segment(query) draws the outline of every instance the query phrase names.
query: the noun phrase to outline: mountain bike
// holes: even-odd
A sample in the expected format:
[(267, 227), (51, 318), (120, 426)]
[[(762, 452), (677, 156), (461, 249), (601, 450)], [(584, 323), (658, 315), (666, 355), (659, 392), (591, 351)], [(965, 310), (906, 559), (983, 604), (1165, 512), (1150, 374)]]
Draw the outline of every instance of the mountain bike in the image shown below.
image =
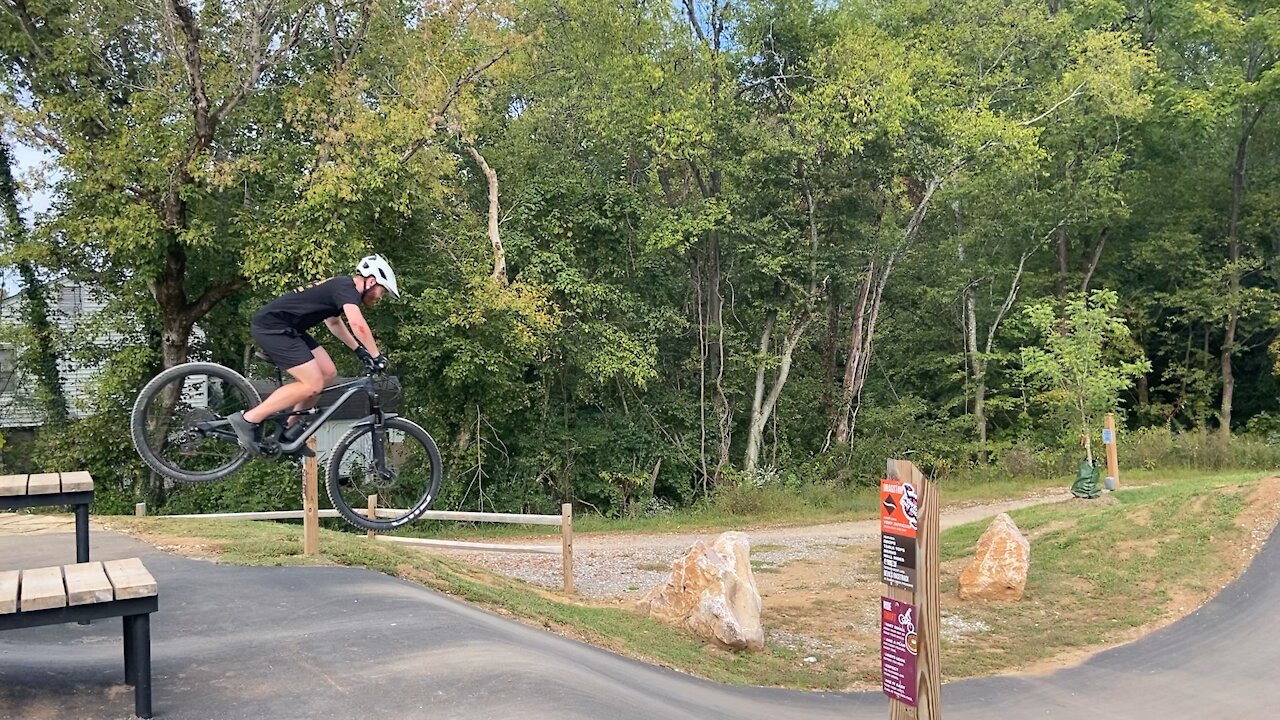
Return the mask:
[[(370, 413), (355, 422), (330, 451), (325, 482), (331, 504), (347, 522), (362, 529), (386, 532), (409, 523), (426, 511), (438, 493), (443, 470), (436, 443), (423, 428), (402, 416), (382, 411), (381, 389), (386, 376), (370, 369), (360, 378), (326, 387), (325, 392), (342, 391), (336, 401), (304, 411), (286, 411), (274, 414), (262, 422), (265, 437), (260, 446), (262, 456), (300, 460), (311, 453), (306, 443), (340, 408), (363, 393)], [(252, 457), (239, 444), (227, 417), (261, 403), (259, 391), (241, 374), (220, 364), (192, 361), (163, 371), (141, 390), (131, 414), (131, 432), (134, 446), (147, 465), (164, 477), (180, 483), (207, 483), (226, 478), (241, 469)], [(377, 494), (377, 513), (368, 514), (368, 496)], [(294, 428), (286, 427), (290, 417), (298, 417)]]

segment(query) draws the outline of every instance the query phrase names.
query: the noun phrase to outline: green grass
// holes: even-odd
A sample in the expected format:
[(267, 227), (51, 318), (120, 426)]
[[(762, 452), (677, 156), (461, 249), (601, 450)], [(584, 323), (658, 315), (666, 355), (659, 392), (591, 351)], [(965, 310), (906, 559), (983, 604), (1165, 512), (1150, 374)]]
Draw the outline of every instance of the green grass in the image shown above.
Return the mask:
[[(1188, 473), (1107, 495), (1113, 502), (1080, 501), (1031, 507), (1009, 513), (1023, 533), (1032, 539), (1031, 563), (1024, 600), (1011, 604), (957, 603), (967, 618), (983, 620), (994, 629), (990, 634), (969, 636), (943, 646), (949, 677), (963, 677), (1008, 670), (1076, 649), (1106, 643), (1177, 611), (1168, 605), (1174, 596), (1204, 594), (1221, 564), (1215, 560), (1226, 544), (1247, 538), (1247, 531), (1236, 524), (1248, 491), (1258, 478), (1257, 473), (1202, 475)], [(942, 534), (941, 556), (944, 563), (969, 558), (986, 522), (952, 528)], [(943, 576), (943, 597), (955, 596), (957, 578)]]
[[(1248, 534), (1235, 523), (1259, 474), (1135, 474), (1125, 475), (1123, 488), (1098, 500), (1046, 504), (1010, 513), (1032, 544), (1031, 567), (1025, 599), (1014, 603), (965, 603), (956, 598), (956, 576), (985, 528), (986, 521), (948, 529), (941, 537), (943, 610), (985, 622), (992, 630), (943, 643), (944, 677), (951, 679), (1014, 670), (1082, 648), (1093, 648), (1127, 638), (1135, 629), (1171, 615), (1176, 598), (1207, 593), (1225, 543), (1245, 540)], [(556, 629), (613, 651), (723, 682), (815, 689), (838, 689), (878, 682), (878, 657), (825, 657), (816, 663), (804, 663), (804, 654), (771, 643), (760, 654), (722, 651), (633, 612), (628, 605), (593, 604), (545, 590), (468, 565), (389, 543), (370, 543), (359, 533), (322, 529), (320, 558), (301, 555), (301, 525), (288, 523), (182, 520), (159, 518), (111, 518), (112, 526), (164, 543), (208, 546), (227, 563), (266, 565), (335, 564), (362, 567), (411, 580), (534, 625)], [(576, 529), (630, 532), (737, 529), (745, 526), (875, 517), (875, 496), (869, 491), (850, 493), (849, 507), (834, 515), (775, 512), (747, 517), (693, 511), (674, 517), (628, 521), (575, 521)], [(943, 487), (944, 504), (1021, 497), (1040, 489), (995, 482)], [(835, 606), (819, 595), (810, 606), (813, 613), (829, 613), (832, 626), (846, 622), (855, 609)], [(495, 536), (494, 527), (483, 527), (476, 534)], [(757, 573), (775, 569), (756, 561)], [(877, 582), (868, 594), (879, 595)]]

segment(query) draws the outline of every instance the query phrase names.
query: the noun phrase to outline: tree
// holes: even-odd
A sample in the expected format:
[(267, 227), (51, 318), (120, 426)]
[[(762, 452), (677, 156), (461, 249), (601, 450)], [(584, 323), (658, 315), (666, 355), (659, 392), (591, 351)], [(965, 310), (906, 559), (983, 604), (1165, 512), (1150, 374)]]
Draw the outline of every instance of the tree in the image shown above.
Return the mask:
[(1092, 461), (1092, 429), (1097, 426), (1099, 415), (1117, 409), (1119, 393), (1130, 386), (1135, 378), (1150, 370), (1150, 362), (1144, 358), (1133, 360), (1117, 359), (1108, 351), (1129, 336), (1128, 327), (1115, 313), (1119, 297), (1111, 290), (1096, 290), (1090, 296), (1074, 295), (1067, 300), (1064, 314), (1059, 316), (1052, 301), (1042, 300), (1027, 307), (1024, 312), (1025, 321), (1039, 336), (1039, 346), (1024, 346), (1021, 351), (1022, 377), (1029, 387), (1039, 391), (1033, 400), (1050, 411), (1055, 420), (1062, 421), (1064, 429), (1076, 422), (1088, 459)]
[(22, 344), (23, 349), (19, 365), (30, 372), (37, 384), (37, 399), (42, 406), (46, 421), (58, 427), (65, 423), (68, 415), (67, 402), (58, 365), (58, 349), (61, 344), (50, 312), (46, 283), (42, 281), (31, 258), (16, 254), (17, 247), (31, 249), (27, 241), (28, 230), (19, 209), (18, 189), (12, 170), (13, 162), (8, 143), (0, 138), (0, 204), (3, 208), (4, 225), (4, 242), (0, 244), (0, 249), (16, 253), (11, 259), (17, 266), (23, 284), (22, 321), (25, 332)]

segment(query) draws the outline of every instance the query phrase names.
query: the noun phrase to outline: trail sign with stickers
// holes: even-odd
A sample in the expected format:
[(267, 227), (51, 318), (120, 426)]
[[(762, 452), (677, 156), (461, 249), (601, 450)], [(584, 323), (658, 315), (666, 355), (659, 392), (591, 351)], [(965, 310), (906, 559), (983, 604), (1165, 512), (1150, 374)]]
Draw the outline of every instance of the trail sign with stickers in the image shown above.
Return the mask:
[(939, 531), (937, 490), (911, 462), (889, 460), (887, 476), (881, 481), (880, 504), (883, 591), (880, 600), (882, 690), (889, 699), (890, 720), (940, 720), (939, 600)]
[(884, 479), (881, 484), (882, 582), (897, 586), (907, 590), (914, 590), (916, 578), (917, 532), (919, 509), (918, 490), (909, 482)]

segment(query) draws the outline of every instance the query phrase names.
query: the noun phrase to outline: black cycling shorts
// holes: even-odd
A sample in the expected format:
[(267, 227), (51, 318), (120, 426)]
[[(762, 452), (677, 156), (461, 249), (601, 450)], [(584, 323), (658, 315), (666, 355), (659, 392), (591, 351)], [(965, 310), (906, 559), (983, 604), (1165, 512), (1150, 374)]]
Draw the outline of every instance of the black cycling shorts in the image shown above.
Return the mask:
[(294, 329), (279, 330), (275, 329), (265, 329), (251, 324), (251, 336), (275, 365), (284, 370), (288, 370), (314, 360), (312, 351), (321, 345), (308, 333)]

